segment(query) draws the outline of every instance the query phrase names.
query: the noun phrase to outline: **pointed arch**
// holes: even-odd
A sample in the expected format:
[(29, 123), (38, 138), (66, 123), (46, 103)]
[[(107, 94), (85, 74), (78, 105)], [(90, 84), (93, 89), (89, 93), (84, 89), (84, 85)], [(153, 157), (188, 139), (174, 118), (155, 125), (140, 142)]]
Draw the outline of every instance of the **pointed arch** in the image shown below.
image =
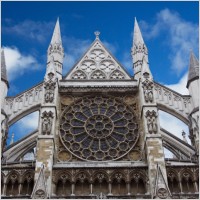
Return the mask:
[(106, 75), (103, 71), (99, 70), (96, 70), (91, 74), (90, 79), (99, 80), (101, 80), (106, 79)]
[(88, 79), (86, 73), (81, 70), (79, 70), (75, 71), (71, 76), (71, 79), (78, 80), (76, 79), (80, 80), (84, 80)]
[(118, 80), (125, 79), (125, 77), (124, 73), (123, 73), (119, 70), (114, 70), (110, 75), (109, 79)]

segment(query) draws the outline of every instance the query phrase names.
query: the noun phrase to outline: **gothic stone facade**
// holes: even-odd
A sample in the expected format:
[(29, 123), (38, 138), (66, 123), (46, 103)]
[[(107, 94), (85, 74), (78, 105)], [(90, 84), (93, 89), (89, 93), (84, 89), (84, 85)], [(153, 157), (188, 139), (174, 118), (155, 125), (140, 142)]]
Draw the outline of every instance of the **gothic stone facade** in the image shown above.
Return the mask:
[[(6, 64), (3, 49), (1, 53), (1, 106), (2, 163), (1, 180), (1, 198), (8, 198), (130, 198), (158, 198), (162, 199), (179, 198), (198, 198), (199, 178), (198, 168), (199, 130), (198, 124), (199, 116), (199, 98), (198, 94), (199, 88), (199, 62), (191, 52), (187, 87), (191, 95), (182, 95), (154, 81), (148, 63), (148, 51), (141, 34), (137, 21), (135, 20), (133, 45), (132, 50), (134, 77), (130, 77), (128, 73), (104, 46), (99, 37), (99, 32), (95, 32), (96, 38), (87, 51), (79, 61), (69, 72), (66, 76), (62, 76), (64, 49), (62, 45), (59, 22), (57, 21), (47, 55), (47, 67), (44, 81), (24, 92), (14, 97), (7, 96), (7, 91), (9, 86), (6, 74)], [(5, 147), (9, 127), (23, 117), (35, 111), (39, 111), (39, 122), (38, 129), (25, 137), (9, 146)], [(188, 124), (192, 146), (161, 127), (159, 121), (159, 109), (168, 112)], [(170, 150), (174, 155), (173, 159), (166, 160), (164, 154), (164, 148)]]

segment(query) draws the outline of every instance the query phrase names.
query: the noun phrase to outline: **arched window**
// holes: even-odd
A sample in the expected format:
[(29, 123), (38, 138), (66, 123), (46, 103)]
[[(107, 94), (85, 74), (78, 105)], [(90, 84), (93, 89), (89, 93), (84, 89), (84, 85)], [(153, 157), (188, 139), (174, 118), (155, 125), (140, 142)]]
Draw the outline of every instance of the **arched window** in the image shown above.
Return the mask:
[(146, 190), (145, 187), (146, 189), (144, 181), (141, 179), (139, 179), (138, 182), (138, 194), (145, 194)]
[(130, 183), (130, 191), (131, 195), (136, 195), (137, 193), (137, 184), (135, 180), (133, 178)]
[(105, 195), (109, 194), (108, 193), (108, 182), (104, 179), (101, 181), (100, 182), (97, 178), (93, 184), (93, 194), (100, 195), (101, 193)]
[(18, 188), (19, 184), (18, 185), (18, 180), (12, 181), (14, 180), (10, 180), (7, 185), (7, 188), (6, 192), (7, 190), (6, 195), (9, 196), (15, 196), (19, 194)]
[(194, 186), (193, 182), (190, 176), (188, 175), (183, 177), (181, 182), (182, 186), (183, 193), (194, 193), (195, 192), (194, 187)]
[(23, 183), (22, 190), (21, 194), (24, 195), (31, 195), (33, 190), (34, 183), (33, 179), (29, 180), (25, 180)]
[(71, 184), (69, 180), (64, 180), (66, 181), (60, 180), (59, 179), (56, 185), (56, 195), (59, 196), (70, 196), (71, 194)]
[(168, 176), (168, 185), (171, 193), (179, 193), (180, 191), (179, 184), (176, 178), (169, 178)]
[(126, 183), (123, 179), (119, 180), (115, 179), (113, 179), (112, 184), (112, 194), (115, 195), (125, 195), (127, 194)]
[(75, 185), (75, 195), (81, 196), (84, 195), (82, 196), (89, 195), (90, 193), (90, 185), (87, 179), (86, 179), (83, 181), (78, 180)]

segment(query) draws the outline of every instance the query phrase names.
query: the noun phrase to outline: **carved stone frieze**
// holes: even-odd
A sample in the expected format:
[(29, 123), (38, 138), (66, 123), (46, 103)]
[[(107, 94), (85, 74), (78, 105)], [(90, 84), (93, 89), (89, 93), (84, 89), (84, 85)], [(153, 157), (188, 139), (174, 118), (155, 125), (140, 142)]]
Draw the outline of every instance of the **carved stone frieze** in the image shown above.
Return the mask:
[(157, 113), (153, 110), (154, 111), (149, 111), (149, 109), (146, 113), (146, 117), (147, 121), (148, 132), (151, 134), (156, 134), (158, 129), (157, 122)]
[(35, 199), (45, 199), (45, 192), (42, 190), (40, 189), (36, 191), (35, 194)]
[(157, 192), (158, 197), (162, 199), (166, 199), (168, 197), (168, 193), (166, 189), (164, 188), (159, 188)]
[(52, 127), (53, 118), (53, 114), (50, 110), (50, 112), (46, 112), (46, 111), (42, 113), (42, 118), (41, 116), (42, 120), (42, 134), (45, 135), (50, 135)]

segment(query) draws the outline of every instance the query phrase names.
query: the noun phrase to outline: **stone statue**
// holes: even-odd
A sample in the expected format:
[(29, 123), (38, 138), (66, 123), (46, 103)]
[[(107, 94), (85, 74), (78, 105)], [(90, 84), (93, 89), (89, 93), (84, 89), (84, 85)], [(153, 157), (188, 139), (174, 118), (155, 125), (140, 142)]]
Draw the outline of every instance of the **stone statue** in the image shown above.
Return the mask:
[(143, 89), (144, 93), (144, 96), (145, 102), (153, 102), (153, 90), (152, 92), (153, 87), (153, 83), (148, 80), (145, 80), (142, 84)]
[(156, 116), (156, 112), (154, 111), (148, 111), (146, 112), (147, 124), (148, 130), (150, 134), (154, 133), (155, 135), (157, 132), (157, 127)]
[(55, 85), (57, 83), (50, 81), (52, 82), (49, 82), (45, 83), (45, 102), (48, 103), (48, 102), (52, 103), (54, 99), (54, 95)]
[(51, 132), (52, 124), (52, 120), (53, 116), (51, 110), (49, 113), (45, 112), (43, 114), (42, 119), (43, 117), (42, 126), (42, 134), (45, 135), (49, 135)]

